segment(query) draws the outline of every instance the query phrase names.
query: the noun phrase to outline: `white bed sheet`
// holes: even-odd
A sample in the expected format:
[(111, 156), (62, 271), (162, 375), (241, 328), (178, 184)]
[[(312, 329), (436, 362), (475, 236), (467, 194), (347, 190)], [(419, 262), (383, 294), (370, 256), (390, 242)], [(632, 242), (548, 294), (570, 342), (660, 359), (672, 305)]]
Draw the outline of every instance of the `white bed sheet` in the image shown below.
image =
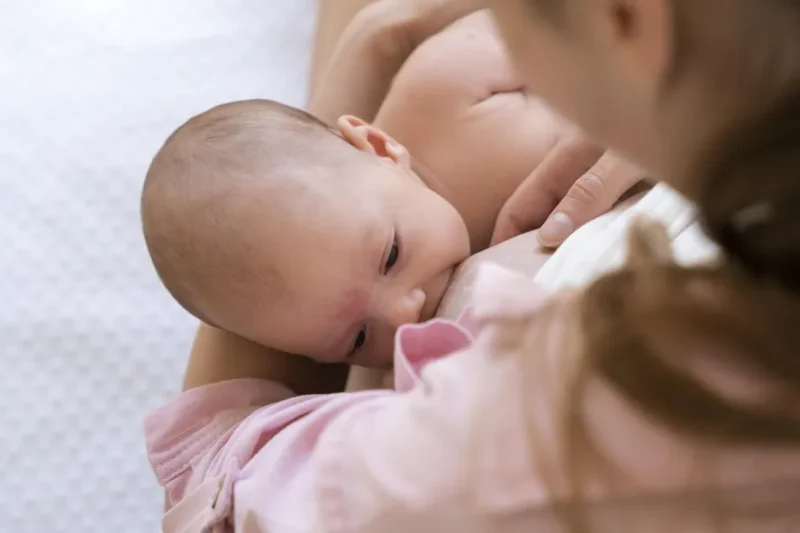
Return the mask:
[(16, 533), (69, 532), (138, 533), (158, 530), (162, 496), (147, 465), (141, 433), (141, 417), (176, 392), (195, 325), (164, 293), (148, 262), (139, 227), (137, 198), (149, 159), (171, 130), (190, 115), (220, 102), (263, 96), (298, 105), (303, 104), (306, 68), (313, 23), (313, 0), (0, 0), (0, 336), (0, 530)]

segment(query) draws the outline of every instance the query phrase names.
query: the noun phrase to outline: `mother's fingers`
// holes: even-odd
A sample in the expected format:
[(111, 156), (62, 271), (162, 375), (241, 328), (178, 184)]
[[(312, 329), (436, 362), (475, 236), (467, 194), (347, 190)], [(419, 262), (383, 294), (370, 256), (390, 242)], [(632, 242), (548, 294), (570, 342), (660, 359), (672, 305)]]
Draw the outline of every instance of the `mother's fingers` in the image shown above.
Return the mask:
[(584, 224), (605, 213), (632, 187), (644, 178), (643, 170), (607, 151), (594, 166), (574, 183), (539, 231), (539, 239), (542, 245), (552, 247), (560, 245), (571, 233)]
[(603, 155), (604, 150), (594, 143), (577, 136), (570, 136), (557, 143), (544, 160), (518, 188), (507, 201), (499, 214), (492, 240), (492, 245), (498, 244), (526, 232), (540, 227), (580, 177), (584, 175)]

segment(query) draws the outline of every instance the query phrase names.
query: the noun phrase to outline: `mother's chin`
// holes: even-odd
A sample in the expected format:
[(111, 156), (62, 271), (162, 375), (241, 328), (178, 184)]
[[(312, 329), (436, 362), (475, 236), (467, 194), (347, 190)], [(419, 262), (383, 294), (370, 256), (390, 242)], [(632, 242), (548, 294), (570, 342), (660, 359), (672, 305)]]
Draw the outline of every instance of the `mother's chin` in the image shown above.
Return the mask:
[(482, 264), (491, 263), (497, 264), (511, 270), (533, 277), (551, 256), (553, 252), (542, 249), (537, 238), (537, 231), (532, 231), (478, 253), (470, 257), (461, 264), (455, 272), (441, 302), (436, 314), (437, 317), (452, 319), (458, 318), (466, 309), (468, 300), (478, 267)]

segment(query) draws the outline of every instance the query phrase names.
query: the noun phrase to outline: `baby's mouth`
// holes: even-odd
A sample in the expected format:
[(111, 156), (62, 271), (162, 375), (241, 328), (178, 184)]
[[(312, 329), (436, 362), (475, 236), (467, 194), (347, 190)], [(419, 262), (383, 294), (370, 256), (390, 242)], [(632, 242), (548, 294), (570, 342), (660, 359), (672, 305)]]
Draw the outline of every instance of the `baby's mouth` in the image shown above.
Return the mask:
[(454, 270), (450, 268), (448, 271), (441, 274), (430, 286), (426, 295), (426, 302), (419, 320), (421, 322), (425, 322), (434, 318), (437, 312), (452, 278)]

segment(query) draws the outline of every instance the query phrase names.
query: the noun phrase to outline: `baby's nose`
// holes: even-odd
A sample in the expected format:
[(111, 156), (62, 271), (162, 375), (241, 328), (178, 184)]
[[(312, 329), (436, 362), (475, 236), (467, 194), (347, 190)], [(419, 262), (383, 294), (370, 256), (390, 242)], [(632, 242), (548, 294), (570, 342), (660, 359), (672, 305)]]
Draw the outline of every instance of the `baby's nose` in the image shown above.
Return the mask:
[(426, 295), (422, 290), (417, 288), (401, 295), (390, 299), (385, 308), (386, 319), (388, 323), (397, 328), (403, 324), (419, 322), (421, 312), (426, 300)]

